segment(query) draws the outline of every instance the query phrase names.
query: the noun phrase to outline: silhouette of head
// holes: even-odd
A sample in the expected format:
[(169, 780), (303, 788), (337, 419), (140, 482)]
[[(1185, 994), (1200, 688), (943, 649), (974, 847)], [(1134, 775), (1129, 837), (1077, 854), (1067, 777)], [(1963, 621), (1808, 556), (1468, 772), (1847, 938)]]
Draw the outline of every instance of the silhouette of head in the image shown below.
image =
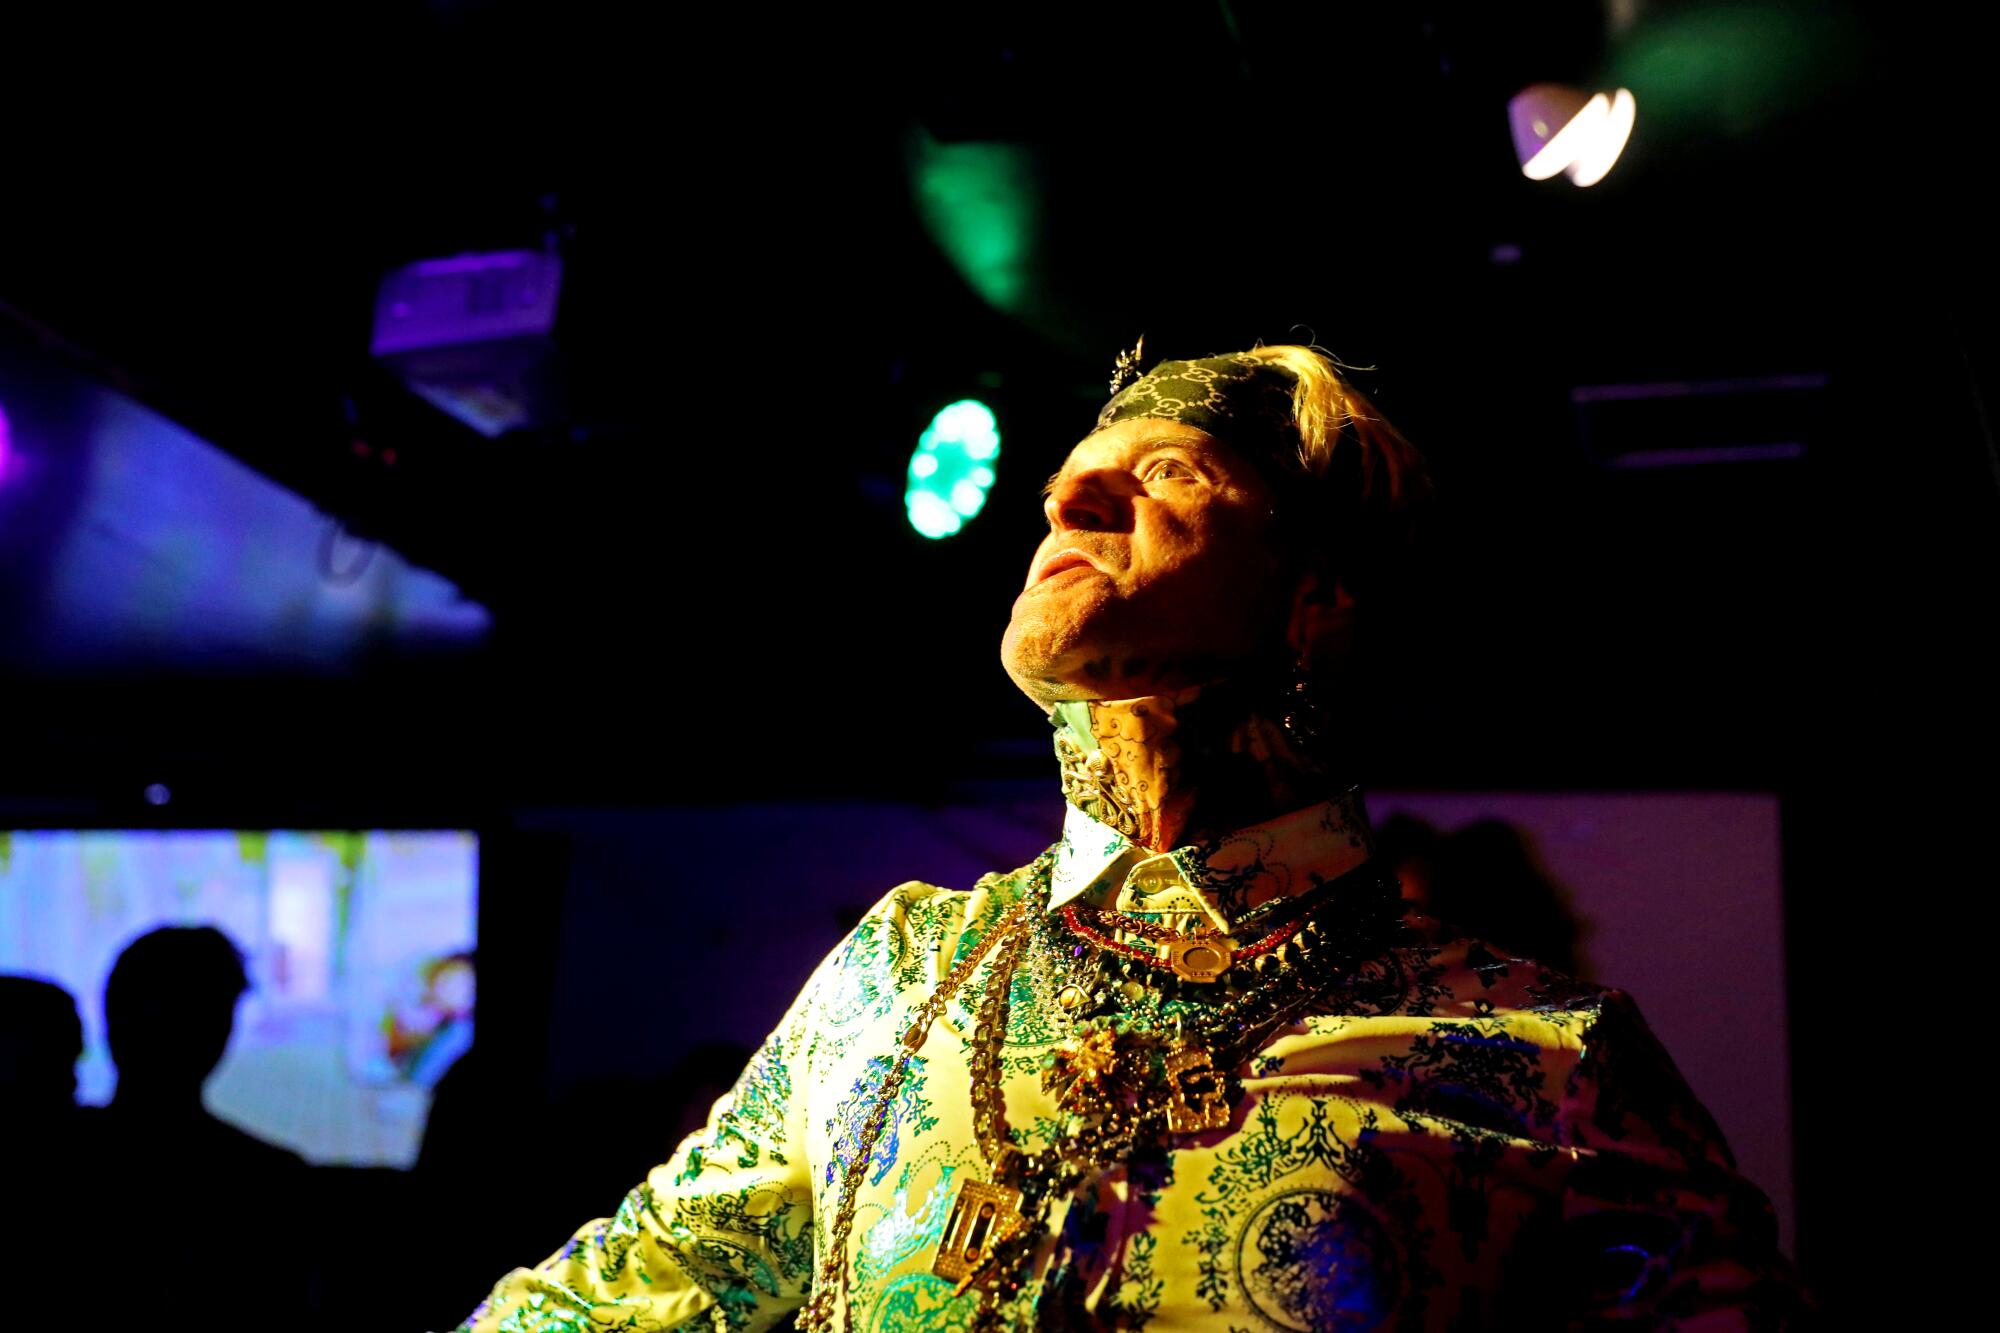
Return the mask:
[(105, 1003), (108, 1042), (119, 1073), (118, 1096), (122, 1098), (135, 1091), (195, 1098), (225, 1052), (233, 1026), (236, 1006), (248, 983), (241, 954), (226, 935), (212, 927), (162, 927), (136, 939), (119, 957), (106, 984)]
[(46, 1114), (73, 1105), (77, 1082), (74, 1068), (83, 1051), (83, 1031), (73, 998), (62, 986), (45, 980), (21, 976), (0, 976), (0, 1104), (26, 1114)]
[(1405, 894), (1427, 912), (1495, 946), (1571, 974), (1582, 970), (1581, 944), (1589, 930), (1570, 906), (1568, 890), (1547, 872), (1525, 831), (1503, 821), (1485, 818), (1446, 833), (1415, 817), (1396, 815), (1384, 820), (1377, 830), (1378, 851), (1398, 868)]

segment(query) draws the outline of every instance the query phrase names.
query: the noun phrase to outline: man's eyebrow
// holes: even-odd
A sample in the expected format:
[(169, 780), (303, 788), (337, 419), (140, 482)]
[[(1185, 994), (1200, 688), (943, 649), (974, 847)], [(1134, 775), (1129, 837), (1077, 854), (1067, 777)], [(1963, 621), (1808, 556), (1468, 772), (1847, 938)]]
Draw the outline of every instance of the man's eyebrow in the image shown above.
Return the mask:
[(1213, 453), (1213, 443), (1210, 439), (1170, 435), (1155, 435), (1146, 437), (1135, 444), (1135, 452), (1142, 453), (1153, 452), (1163, 448), (1179, 448), (1198, 455)]
[[(1201, 458), (1212, 458), (1214, 451), (1207, 441), (1174, 436), (1154, 436), (1135, 441), (1127, 450), (1129, 457), (1137, 459), (1164, 449), (1179, 449)], [(1063, 479), (1064, 473), (1060, 470), (1052, 474), (1041, 489), (1041, 496), (1046, 500)]]
[(1128, 455), (1130, 464), (1135, 467), (1146, 459), (1167, 450), (1179, 451), (1197, 461), (1202, 467), (1213, 468), (1216, 464), (1215, 450), (1208, 442), (1173, 436), (1155, 436), (1136, 442)]

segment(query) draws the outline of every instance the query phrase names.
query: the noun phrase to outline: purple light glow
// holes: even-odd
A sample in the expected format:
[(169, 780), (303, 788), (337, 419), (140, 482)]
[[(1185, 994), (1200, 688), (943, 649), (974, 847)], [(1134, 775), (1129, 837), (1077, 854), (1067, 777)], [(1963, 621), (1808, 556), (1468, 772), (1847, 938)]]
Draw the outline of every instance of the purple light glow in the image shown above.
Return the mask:
[(464, 255), (448, 258), (420, 261), (409, 266), (407, 271), (418, 277), (435, 277), (518, 269), (536, 260), (538, 256), (535, 251), (516, 251)]
[(1680, 381), (1636, 384), (1579, 386), (1571, 390), (1572, 403), (1715, 395), (1777, 390), (1818, 389), (1827, 387), (1830, 378), (1821, 372), (1699, 381)]
[(371, 353), (381, 357), (498, 340), (546, 336), (554, 325), (562, 270), (561, 257), (529, 249), (464, 255), (418, 261), (387, 273), (379, 285)]
[(10, 455), (10, 434), (7, 416), (3, 407), (0, 407), (0, 483), (4, 483), (8, 471)]

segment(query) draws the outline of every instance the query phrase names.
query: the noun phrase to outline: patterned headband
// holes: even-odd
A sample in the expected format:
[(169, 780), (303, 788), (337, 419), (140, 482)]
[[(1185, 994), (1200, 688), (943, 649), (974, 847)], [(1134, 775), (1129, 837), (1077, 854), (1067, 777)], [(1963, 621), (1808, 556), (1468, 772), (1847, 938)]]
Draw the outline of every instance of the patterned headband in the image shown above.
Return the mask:
[(1115, 394), (1098, 415), (1096, 430), (1136, 417), (1174, 420), (1204, 431), (1262, 465), (1278, 464), (1293, 472), (1299, 471), (1298, 439), (1293, 423), (1293, 390), (1297, 380), (1292, 371), (1244, 352), (1196, 360), (1167, 360)]

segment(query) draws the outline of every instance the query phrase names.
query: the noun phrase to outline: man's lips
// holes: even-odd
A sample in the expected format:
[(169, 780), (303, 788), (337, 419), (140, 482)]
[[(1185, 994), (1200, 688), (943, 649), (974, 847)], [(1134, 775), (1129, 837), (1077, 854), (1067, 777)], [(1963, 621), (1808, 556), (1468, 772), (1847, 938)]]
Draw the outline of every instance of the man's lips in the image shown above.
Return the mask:
[(1075, 548), (1065, 548), (1052, 553), (1037, 564), (1032, 573), (1029, 586), (1036, 585), (1059, 573), (1076, 568), (1089, 568), (1103, 573), (1097, 561), (1085, 553)]

